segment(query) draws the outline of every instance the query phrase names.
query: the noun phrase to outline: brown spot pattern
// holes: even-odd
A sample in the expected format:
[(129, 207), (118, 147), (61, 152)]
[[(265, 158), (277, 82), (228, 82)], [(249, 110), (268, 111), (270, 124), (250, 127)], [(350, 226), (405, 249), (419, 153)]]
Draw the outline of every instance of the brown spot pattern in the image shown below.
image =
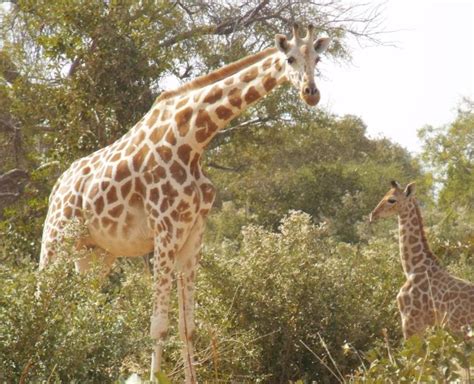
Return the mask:
[(121, 158), (121, 154), (120, 153), (116, 153), (111, 157), (110, 161), (113, 162), (115, 162), (119, 160)]
[(94, 203), (95, 208), (96, 212), (96, 213), (100, 215), (103, 210), (104, 206), (104, 200), (102, 196), (100, 196)]
[(63, 212), (64, 216), (68, 219), (70, 219), (72, 215), (72, 208), (68, 206), (69, 207), (64, 208)]
[(195, 136), (197, 141), (201, 143), (207, 140), (210, 136), (213, 133), (217, 130), (218, 126), (213, 122), (208, 113), (204, 110), (200, 110), (196, 118), (196, 126), (198, 129)]
[(242, 103), (242, 98), (241, 91), (239, 88), (235, 88), (231, 90), (228, 95), (228, 99), (230, 104), (235, 107), (240, 108)]
[(164, 110), (161, 117), (161, 121), (164, 121), (170, 118), (171, 117), (171, 113), (167, 110)]
[(119, 218), (122, 213), (124, 209), (123, 205), (119, 205), (113, 208), (108, 211), (109, 215), (115, 218)]
[(183, 130), (187, 132), (189, 128), (188, 125), (193, 113), (193, 109), (190, 107), (188, 107), (183, 109), (176, 114), (175, 119), (175, 120), (181, 135)]
[(156, 182), (160, 180), (161, 179), (166, 177), (166, 169), (163, 167), (159, 166), (155, 168), (152, 173), (152, 178), (153, 182)]
[(175, 136), (172, 130), (170, 129), (166, 135), (166, 141), (172, 145), (175, 145), (177, 141)]
[(167, 125), (161, 125), (161, 126), (154, 128), (151, 132), (149, 137), (152, 142), (155, 143), (159, 142), (163, 137), (165, 133), (169, 126)]
[(258, 69), (255, 67), (253, 67), (243, 73), (240, 77), (240, 80), (243, 82), (248, 83), (252, 81), (256, 78), (258, 74)]
[(110, 204), (118, 200), (116, 189), (113, 185), (109, 191), (106, 196), (107, 196), (107, 202)]
[(214, 199), (215, 195), (215, 188), (213, 185), (206, 183), (204, 183), (200, 186), (203, 198), (203, 201), (207, 203), (212, 203)]
[(174, 161), (171, 166), (170, 169), (171, 175), (179, 184), (183, 184), (183, 183), (186, 179), (186, 172), (184, 168), (176, 161)]
[(150, 201), (154, 202), (154, 203), (158, 202), (159, 196), (159, 189), (157, 188), (152, 188), (150, 191), (149, 197)]
[(128, 161), (126, 160), (122, 160), (118, 165), (117, 167), (115, 180), (118, 182), (119, 182), (131, 176), (131, 173), (128, 165)]
[(216, 109), (216, 113), (218, 117), (222, 120), (227, 120), (233, 115), (232, 110), (224, 106), (220, 106)]
[(200, 176), (200, 168), (199, 164), (200, 158), (199, 154), (196, 153), (193, 158), (190, 165), (191, 173), (192, 174), (194, 178), (198, 179)]
[(419, 245), (417, 245), (411, 249), (414, 254), (415, 254), (421, 251), (421, 245), (417, 244)]
[(130, 198), (129, 204), (134, 207), (139, 207), (140, 209), (143, 205), (143, 200), (142, 198), (139, 194), (135, 193), (134, 192)]
[(130, 181), (127, 181), (123, 186), (122, 184), (121, 190), (121, 194), (123, 198), (126, 198), (128, 195), (131, 189), (132, 183), (131, 179)]
[(221, 99), (223, 94), (223, 90), (220, 88), (216, 86), (212, 88), (206, 96), (203, 101), (206, 103), (212, 104)]
[(260, 98), (260, 94), (259, 93), (254, 86), (251, 86), (247, 91), (244, 97), (245, 100), (247, 104), (250, 104)]
[(134, 156), (132, 160), (133, 168), (135, 172), (139, 172), (140, 169), (143, 162), (144, 156), (144, 152), (142, 151), (138, 151)]
[(178, 193), (169, 182), (167, 182), (161, 186), (161, 188), (163, 195), (163, 201), (160, 207), (161, 212), (164, 212), (169, 206), (173, 205), (173, 204), (175, 200), (178, 195)]
[(190, 154), (192, 150), (191, 146), (187, 144), (184, 144), (180, 146), (177, 151), (178, 156), (180, 159), (184, 164), (188, 164), (190, 159)]
[(182, 98), (178, 103), (177, 102), (176, 109), (179, 109), (188, 103), (189, 99), (188, 97), (186, 97)]
[(268, 58), (264, 61), (262, 66), (263, 70), (266, 70), (270, 68), (272, 64), (272, 58), (270, 57)]
[(146, 191), (146, 187), (145, 186), (139, 177), (136, 177), (135, 180), (135, 189), (136, 193), (140, 194), (141, 196), (145, 196)]
[(263, 81), (263, 85), (266, 91), (268, 92), (272, 90), (276, 85), (277, 83), (276, 79), (270, 76), (266, 76)]
[(150, 117), (147, 121), (147, 125), (150, 127), (152, 127), (155, 123), (160, 113), (160, 111), (157, 107), (152, 113)]
[(172, 155), (172, 152), (170, 148), (166, 146), (161, 146), (157, 148), (158, 155), (159, 154), (163, 161), (167, 163), (171, 159)]

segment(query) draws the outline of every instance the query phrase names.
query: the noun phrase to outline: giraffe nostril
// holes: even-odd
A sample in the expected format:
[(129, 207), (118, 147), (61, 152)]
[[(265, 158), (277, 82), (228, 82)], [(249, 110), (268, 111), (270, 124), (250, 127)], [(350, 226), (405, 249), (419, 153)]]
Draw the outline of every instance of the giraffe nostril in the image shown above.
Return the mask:
[(317, 88), (313, 88), (312, 91), (312, 93), (310, 94), (315, 95), (319, 93), (319, 90)]
[(304, 93), (306, 94), (310, 94), (311, 93), (311, 89), (309, 87), (305, 87), (304, 89)]

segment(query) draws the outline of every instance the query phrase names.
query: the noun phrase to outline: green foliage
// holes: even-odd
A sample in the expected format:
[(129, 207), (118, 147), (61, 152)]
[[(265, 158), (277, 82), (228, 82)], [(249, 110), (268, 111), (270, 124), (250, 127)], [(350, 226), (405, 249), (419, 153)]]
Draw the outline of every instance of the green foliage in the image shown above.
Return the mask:
[(467, 99), (459, 106), (458, 115), (453, 123), (438, 128), (426, 127), (420, 131), (420, 135), (424, 142), (422, 157), (433, 174), (438, 205), (432, 210), (431, 219), (433, 223), (434, 235), (432, 244), (436, 253), (445, 258), (449, 262), (458, 258), (468, 259), (474, 252), (474, 233), (473, 229), (474, 217), (474, 103)]
[[(198, 277), (196, 319), (197, 327), (196, 354), (199, 378), (204, 382), (281, 383), (299, 379), (330, 384), (335, 379), (325, 366), (333, 367), (328, 354), (345, 377), (360, 366), (360, 359), (366, 356), (371, 368), (354, 376), (359, 380), (369, 380), (382, 374), (389, 363), (381, 357), (380, 338), (388, 328), (393, 338), (389, 343), (397, 346), (401, 333), (395, 296), (402, 282), (395, 231), (384, 233), (393, 223), (370, 228), (362, 222), (357, 229), (360, 236), (371, 241), (354, 245), (342, 242), (332, 235), (324, 223), (314, 224), (308, 214), (292, 211), (282, 220), (277, 232), (257, 225), (243, 225), (251, 219), (243, 210), (228, 204), (210, 218), (210, 227), (214, 232), (208, 236)], [(18, 382), (22, 376), (34, 381), (114, 382), (118, 377), (128, 377), (133, 372), (148, 378), (150, 343), (148, 336), (151, 295), (151, 279), (144, 276), (138, 264), (123, 261), (107, 281), (102, 279), (98, 271), (85, 275), (77, 275), (69, 264), (59, 264), (39, 273), (33, 271), (34, 265), (11, 267), (3, 266), (0, 272), (0, 363), (1, 381)], [(163, 371), (172, 382), (182, 380), (180, 345), (176, 324), (177, 312), (174, 300), (169, 341), (165, 347)], [(385, 372), (393, 379), (406, 364), (406, 371), (416, 366), (414, 357), (400, 357), (398, 367)], [(473, 276), (473, 269), (462, 261), (450, 264), (452, 271), (464, 270), (464, 276)], [(441, 355), (445, 357), (458, 352), (447, 344), (442, 344)], [(435, 352), (436, 343), (430, 341), (430, 351)], [(38, 300), (34, 296), (39, 285), (41, 293)], [(430, 366), (436, 367), (437, 359)]]
[[(358, 237), (354, 230), (355, 224), (370, 212), (374, 203), (385, 191), (390, 179), (411, 180), (420, 180), (420, 167), (405, 150), (385, 140), (371, 140), (365, 136), (365, 126), (361, 120), (350, 115), (340, 118), (320, 112), (299, 112), (300, 124), (289, 123), (283, 124), (279, 121), (266, 123), (266, 130), (243, 131), (233, 134), (231, 140), (220, 145), (218, 150), (208, 155), (208, 163), (211, 167), (211, 178), (215, 181), (222, 201), (230, 201), (255, 215), (255, 221), (276, 228), (281, 217), (292, 208), (309, 213), (316, 221), (327, 220), (331, 231), (344, 241), (357, 241)], [(222, 172), (220, 168), (212, 168), (215, 163), (233, 172)]]
[(55, 382), (110, 382), (118, 376), (120, 372), (135, 368), (142, 361), (144, 352), (150, 344), (147, 333), (150, 308), (149, 304), (150, 296), (147, 281), (138, 274), (128, 270), (127, 278), (118, 286), (102, 281), (100, 274), (96, 272), (85, 275), (78, 275), (72, 268), (71, 264), (61, 263), (40, 273), (33, 272), (31, 268), (15, 269), (4, 267), (0, 270), (2, 285), (0, 293), (0, 382), (17, 382), (22, 378), (30, 382), (49, 380)]
[(362, 366), (358, 373), (354, 374), (348, 382), (356, 384), (395, 383), (439, 383), (470, 382), (470, 370), (474, 364), (474, 358), (472, 340), (465, 340), (453, 335), (442, 329), (431, 329), (424, 337), (414, 336), (407, 340), (404, 345), (392, 351), (388, 343), (372, 350), (365, 354), (369, 364), (368, 368)]
[(396, 244), (383, 241), (376, 241), (361, 247), (339, 242), (328, 234), (324, 224), (316, 225), (311, 223), (310, 215), (299, 212), (292, 212), (282, 220), (278, 233), (254, 225), (245, 227), (240, 245), (233, 243), (230, 239), (207, 250), (203, 260), (203, 272), (224, 300), (224, 307), (232, 308), (234, 326), (240, 329), (251, 330), (261, 338), (255, 341), (260, 353), (258, 371), (270, 375), (267, 382), (286, 382), (291, 379), (303, 378), (325, 382), (328, 376), (326, 369), (318, 363), (302, 343), (309, 345), (318, 355), (323, 356), (325, 352), (319, 341), (319, 334), (326, 340), (338, 363), (344, 371), (357, 366), (358, 361), (344, 358), (342, 347), (348, 341), (357, 348), (367, 349), (373, 337), (380, 334), (384, 327), (397, 327), (398, 319), (394, 298), (400, 284), (401, 273), (399, 269)]
[(470, 214), (474, 207), (474, 103), (471, 99), (466, 101), (460, 106), (456, 120), (452, 123), (440, 128), (426, 127), (420, 131), (420, 136), (424, 141), (423, 158), (431, 167), (434, 172), (436, 181), (440, 184), (439, 199), (440, 207), (457, 218), (456, 210), (464, 208), (463, 213)]

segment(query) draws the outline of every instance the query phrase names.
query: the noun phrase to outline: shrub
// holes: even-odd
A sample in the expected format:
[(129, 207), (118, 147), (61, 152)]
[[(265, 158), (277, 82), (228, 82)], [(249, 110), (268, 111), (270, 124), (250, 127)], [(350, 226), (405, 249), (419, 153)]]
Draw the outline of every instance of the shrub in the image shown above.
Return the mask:
[(465, 340), (440, 328), (430, 329), (424, 336), (414, 336), (407, 340), (404, 345), (392, 351), (388, 343), (381, 345), (365, 354), (369, 364), (368, 368), (362, 367), (351, 377), (350, 382), (356, 384), (389, 383), (444, 383), (463, 382), (470, 383), (470, 369), (474, 364), (474, 354), (472, 354), (472, 340)]
[[(300, 378), (326, 382), (330, 374), (313, 356), (313, 352), (320, 356), (326, 355), (319, 336), (324, 339), (341, 369), (346, 371), (359, 365), (357, 359), (344, 357), (342, 346), (349, 342), (357, 349), (368, 350), (372, 345), (372, 339), (386, 327), (396, 329), (400, 326), (395, 301), (401, 277), (396, 242), (376, 241), (361, 247), (336, 241), (327, 232), (324, 224), (316, 225), (312, 223), (309, 215), (301, 212), (291, 212), (282, 222), (277, 234), (255, 225), (244, 227), (241, 245), (229, 240), (216, 244), (207, 250), (203, 261), (205, 278), (214, 288), (226, 308), (231, 308), (234, 315), (232, 319), (235, 329), (251, 331), (260, 337), (256, 340), (259, 364), (254, 374), (267, 374), (266, 382), (281, 383)], [(310, 347), (312, 353), (304, 347), (303, 343)]]
[[(110, 382), (122, 372), (142, 366), (143, 352), (148, 350), (149, 289), (148, 282), (136, 273), (129, 273), (120, 287), (109, 280), (103, 281), (97, 271), (84, 275), (78, 275), (69, 264), (59, 263), (40, 273), (34, 272), (33, 267), (19, 270), (5, 267), (0, 268), (2, 287), (0, 291), (0, 382), (17, 382), (21, 379), (31, 382), (49, 381), (70, 382)], [(37, 285), (41, 287), (41, 294), (35, 299)]]

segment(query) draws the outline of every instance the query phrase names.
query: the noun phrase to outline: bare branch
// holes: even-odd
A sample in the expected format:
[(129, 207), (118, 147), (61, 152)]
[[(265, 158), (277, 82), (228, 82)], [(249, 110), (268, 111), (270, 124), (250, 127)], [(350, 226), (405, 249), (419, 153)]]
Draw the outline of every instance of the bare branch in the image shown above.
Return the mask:
[(2, 175), (0, 175), (0, 186), (5, 180), (19, 178), (27, 178), (28, 176), (28, 172), (25, 171), (20, 169), (13, 169), (11, 170), (6, 172)]
[(225, 166), (220, 165), (214, 162), (210, 162), (206, 164), (209, 167), (221, 170), (233, 172), (239, 172), (245, 167), (241, 166), (236, 168), (233, 168)]
[[(84, 56), (85, 55), (80, 55), (76, 57), (72, 63), (70, 68), (68, 72), (68, 77), (72, 77), (79, 67)], [(90, 53), (94, 52), (97, 47), (97, 41), (95, 40), (93, 40), (91, 45), (89, 49), (88, 48), (88, 53)]]

